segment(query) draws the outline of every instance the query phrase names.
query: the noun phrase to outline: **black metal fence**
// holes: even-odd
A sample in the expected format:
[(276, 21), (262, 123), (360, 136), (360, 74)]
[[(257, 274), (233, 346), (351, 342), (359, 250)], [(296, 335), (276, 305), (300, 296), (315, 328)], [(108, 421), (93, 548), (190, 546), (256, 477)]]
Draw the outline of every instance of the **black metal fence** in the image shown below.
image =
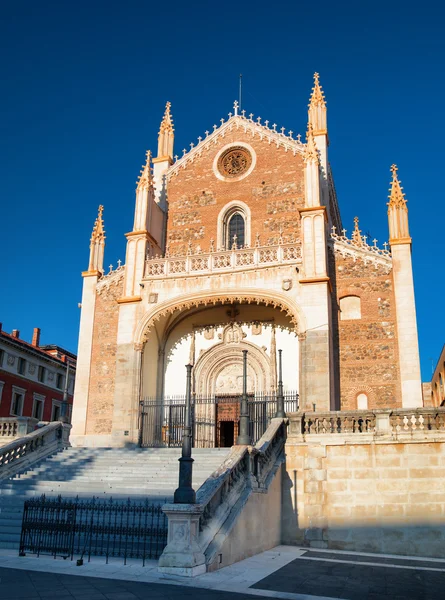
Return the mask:
[[(167, 397), (162, 400), (155, 398), (145, 398), (140, 403), (139, 426), (139, 442), (141, 447), (180, 447), (182, 443), (182, 437), (185, 415), (185, 395), (184, 396)], [(226, 396), (203, 397), (193, 396), (191, 408), (192, 426), (192, 442), (194, 447), (209, 448), (224, 445), (221, 429), (223, 423), (233, 422), (233, 437), (235, 442), (238, 430), (240, 395)], [(248, 397), (248, 405), (250, 421), (249, 426), (250, 437), (253, 444), (259, 440), (266, 430), (271, 420), (275, 416), (277, 405), (275, 393), (257, 394)], [(298, 411), (298, 393), (294, 391), (288, 391), (284, 393), (285, 413)]]
[(94, 498), (90, 500), (52, 498), (48, 498), (43, 496), (25, 501), (20, 544), (20, 556), (30, 553), (38, 555), (43, 554), (72, 559), (77, 556), (81, 559), (87, 557), (89, 562), (92, 556), (105, 556), (107, 564), (110, 557), (122, 557), (125, 565), (128, 557), (142, 559), (144, 566), (146, 559), (158, 559), (167, 543), (167, 519), (161, 508), (163, 503), (155, 503), (145, 500), (140, 502), (131, 500), (123, 501), (105, 500)]

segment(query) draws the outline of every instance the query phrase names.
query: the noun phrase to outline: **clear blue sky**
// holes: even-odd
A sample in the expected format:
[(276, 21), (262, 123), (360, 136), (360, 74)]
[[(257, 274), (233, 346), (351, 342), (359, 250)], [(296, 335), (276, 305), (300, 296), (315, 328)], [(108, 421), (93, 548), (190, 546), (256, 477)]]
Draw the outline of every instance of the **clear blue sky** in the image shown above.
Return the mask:
[(0, 320), (7, 331), (17, 327), (25, 339), (30, 339), (34, 325), (42, 328), (42, 343), (56, 343), (76, 352), (82, 272), (87, 266), (89, 238), (99, 202), (104, 204), (107, 235), (106, 265), (125, 258), (125, 234), (132, 226), (135, 183), (146, 149), (156, 150), (158, 128), (166, 100), (171, 100), (176, 130), (175, 148), (178, 153), (233, 109), (240, 71), (244, 80), (244, 109), (304, 135), (313, 72), (318, 70), (328, 103), (330, 154), (344, 225), (350, 230), (356, 213), (363, 228), (382, 242), (388, 239), (386, 207), (391, 163), (397, 163), (409, 204), (423, 379), (427, 380), (445, 340), (443, 254), (444, 195), (443, 190), (444, 138), (444, 8), (437, 2), (274, 2), (160, 2), (133, 0), (126, 2), (36, 2), (17, 0), (3, 3), (0, 35), (1, 67), (1, 221), (2, 291), (0, 299)]

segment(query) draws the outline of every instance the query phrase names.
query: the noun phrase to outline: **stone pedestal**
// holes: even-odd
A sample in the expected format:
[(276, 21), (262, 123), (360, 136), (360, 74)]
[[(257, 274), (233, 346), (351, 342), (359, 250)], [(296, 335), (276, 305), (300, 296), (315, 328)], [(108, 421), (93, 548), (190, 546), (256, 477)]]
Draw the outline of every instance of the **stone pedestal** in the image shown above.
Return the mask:
[(168, 521), (168, 542), (164, 551), (159, 560), (158, 567), (159, 572), (168, 574), (188, 577), (192, 577), (206, 573), (205, 557), (198, 543), (199, 529), (199, 520), (202, 513), (202, 508), (196, 505), (178, 504), (168, 504), (163, 507), (163, 512), (167, 515)]

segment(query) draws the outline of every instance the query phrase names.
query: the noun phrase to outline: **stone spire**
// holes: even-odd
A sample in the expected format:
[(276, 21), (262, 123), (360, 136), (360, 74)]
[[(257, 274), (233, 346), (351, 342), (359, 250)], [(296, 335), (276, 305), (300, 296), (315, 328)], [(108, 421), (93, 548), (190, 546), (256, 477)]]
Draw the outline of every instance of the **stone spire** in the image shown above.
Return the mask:
[(153, 177), (151, 167), (151, 153), (149, 149), (146, 153), (146, 162), (142, 169), (141, 169), (139, 178), (137, 182), (137, 189), (148, 189), (153, 186)]
[(315, 135), (327, 134), (327, 113), (326, 102), (324, 97), (324, 93), (319, 82), (319, 74), (314, 72), (314, 83), (310, 100), (308, 114), (308, 120), (312, 127)]
[(95, 221), (90, 242), (90, 255), (88, 272), (103, 272), (103, 264), (105, 240), (105, 234), (103, 218), (102, 219), (104, 205), (100, 205), (98, 211), (98, 215)]
[(409, 243), (411, 240), (409, 232), (407, 201), (397, 174), (397, 167), (394, 163), (391, 167), (392, 177), (389, 199), (388, 206), (389, 235), (390, 239), (390, 244), (396, 242), (402, 242)]
[(316, 145), (314, 139), (312, 122), (308, 122), (308, 127), (306, 137), (306, 146), (304, 158), (305, 163), (311, 162), (312, 163), (319, 164), (319, 157)]
[(173, 157), (174, 131), (173, 121), (170, 110), (171, 108), (171, 103), (167, 102), (163, 118), (160, 127), (158, 138), (158, 153), (157, 158), (167, 158), (171, 161)]

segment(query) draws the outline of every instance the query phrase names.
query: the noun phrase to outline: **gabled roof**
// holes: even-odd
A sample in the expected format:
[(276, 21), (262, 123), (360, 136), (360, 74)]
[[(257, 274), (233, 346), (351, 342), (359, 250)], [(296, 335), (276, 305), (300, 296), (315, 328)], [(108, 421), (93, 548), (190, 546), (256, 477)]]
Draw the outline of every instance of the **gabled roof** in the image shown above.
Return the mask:
[(274, 144), (278, 148), (282, 147), (286, 152), (289, 151), (295, 155), (297, 154), (304, 155), (306, 145), (298, 139), (292, 137), (292, 130), (286, 136), (284, 127), (278, 132), (274, 123), (270, 129), (268, 120), (261, 124), (261, 117), (254, 121), (251, 114), (248, 118), (238, 113), (237, 103), (235, 103), (235, 115), (229, 114), (229, 118), (225, 123), (223, 118), (219, 127), (213, 126), (214, 132), (205, 131), (206, 137), (204, 138), (198, 137), (198, 145), (191, 144), (191, 150), (178, 159), (173, 164), (167, 171), (166, 176), (168, 180), (173, 176), (178, 174), (181, 168), (184, 168), (211, 148), (220, 138), (224, 138), (226, 134), (235, 130), (241, 130), (245, 133), (251, 134), (253, 138), (257, 137), (261, 140), (265, 140), (270, 144)]

